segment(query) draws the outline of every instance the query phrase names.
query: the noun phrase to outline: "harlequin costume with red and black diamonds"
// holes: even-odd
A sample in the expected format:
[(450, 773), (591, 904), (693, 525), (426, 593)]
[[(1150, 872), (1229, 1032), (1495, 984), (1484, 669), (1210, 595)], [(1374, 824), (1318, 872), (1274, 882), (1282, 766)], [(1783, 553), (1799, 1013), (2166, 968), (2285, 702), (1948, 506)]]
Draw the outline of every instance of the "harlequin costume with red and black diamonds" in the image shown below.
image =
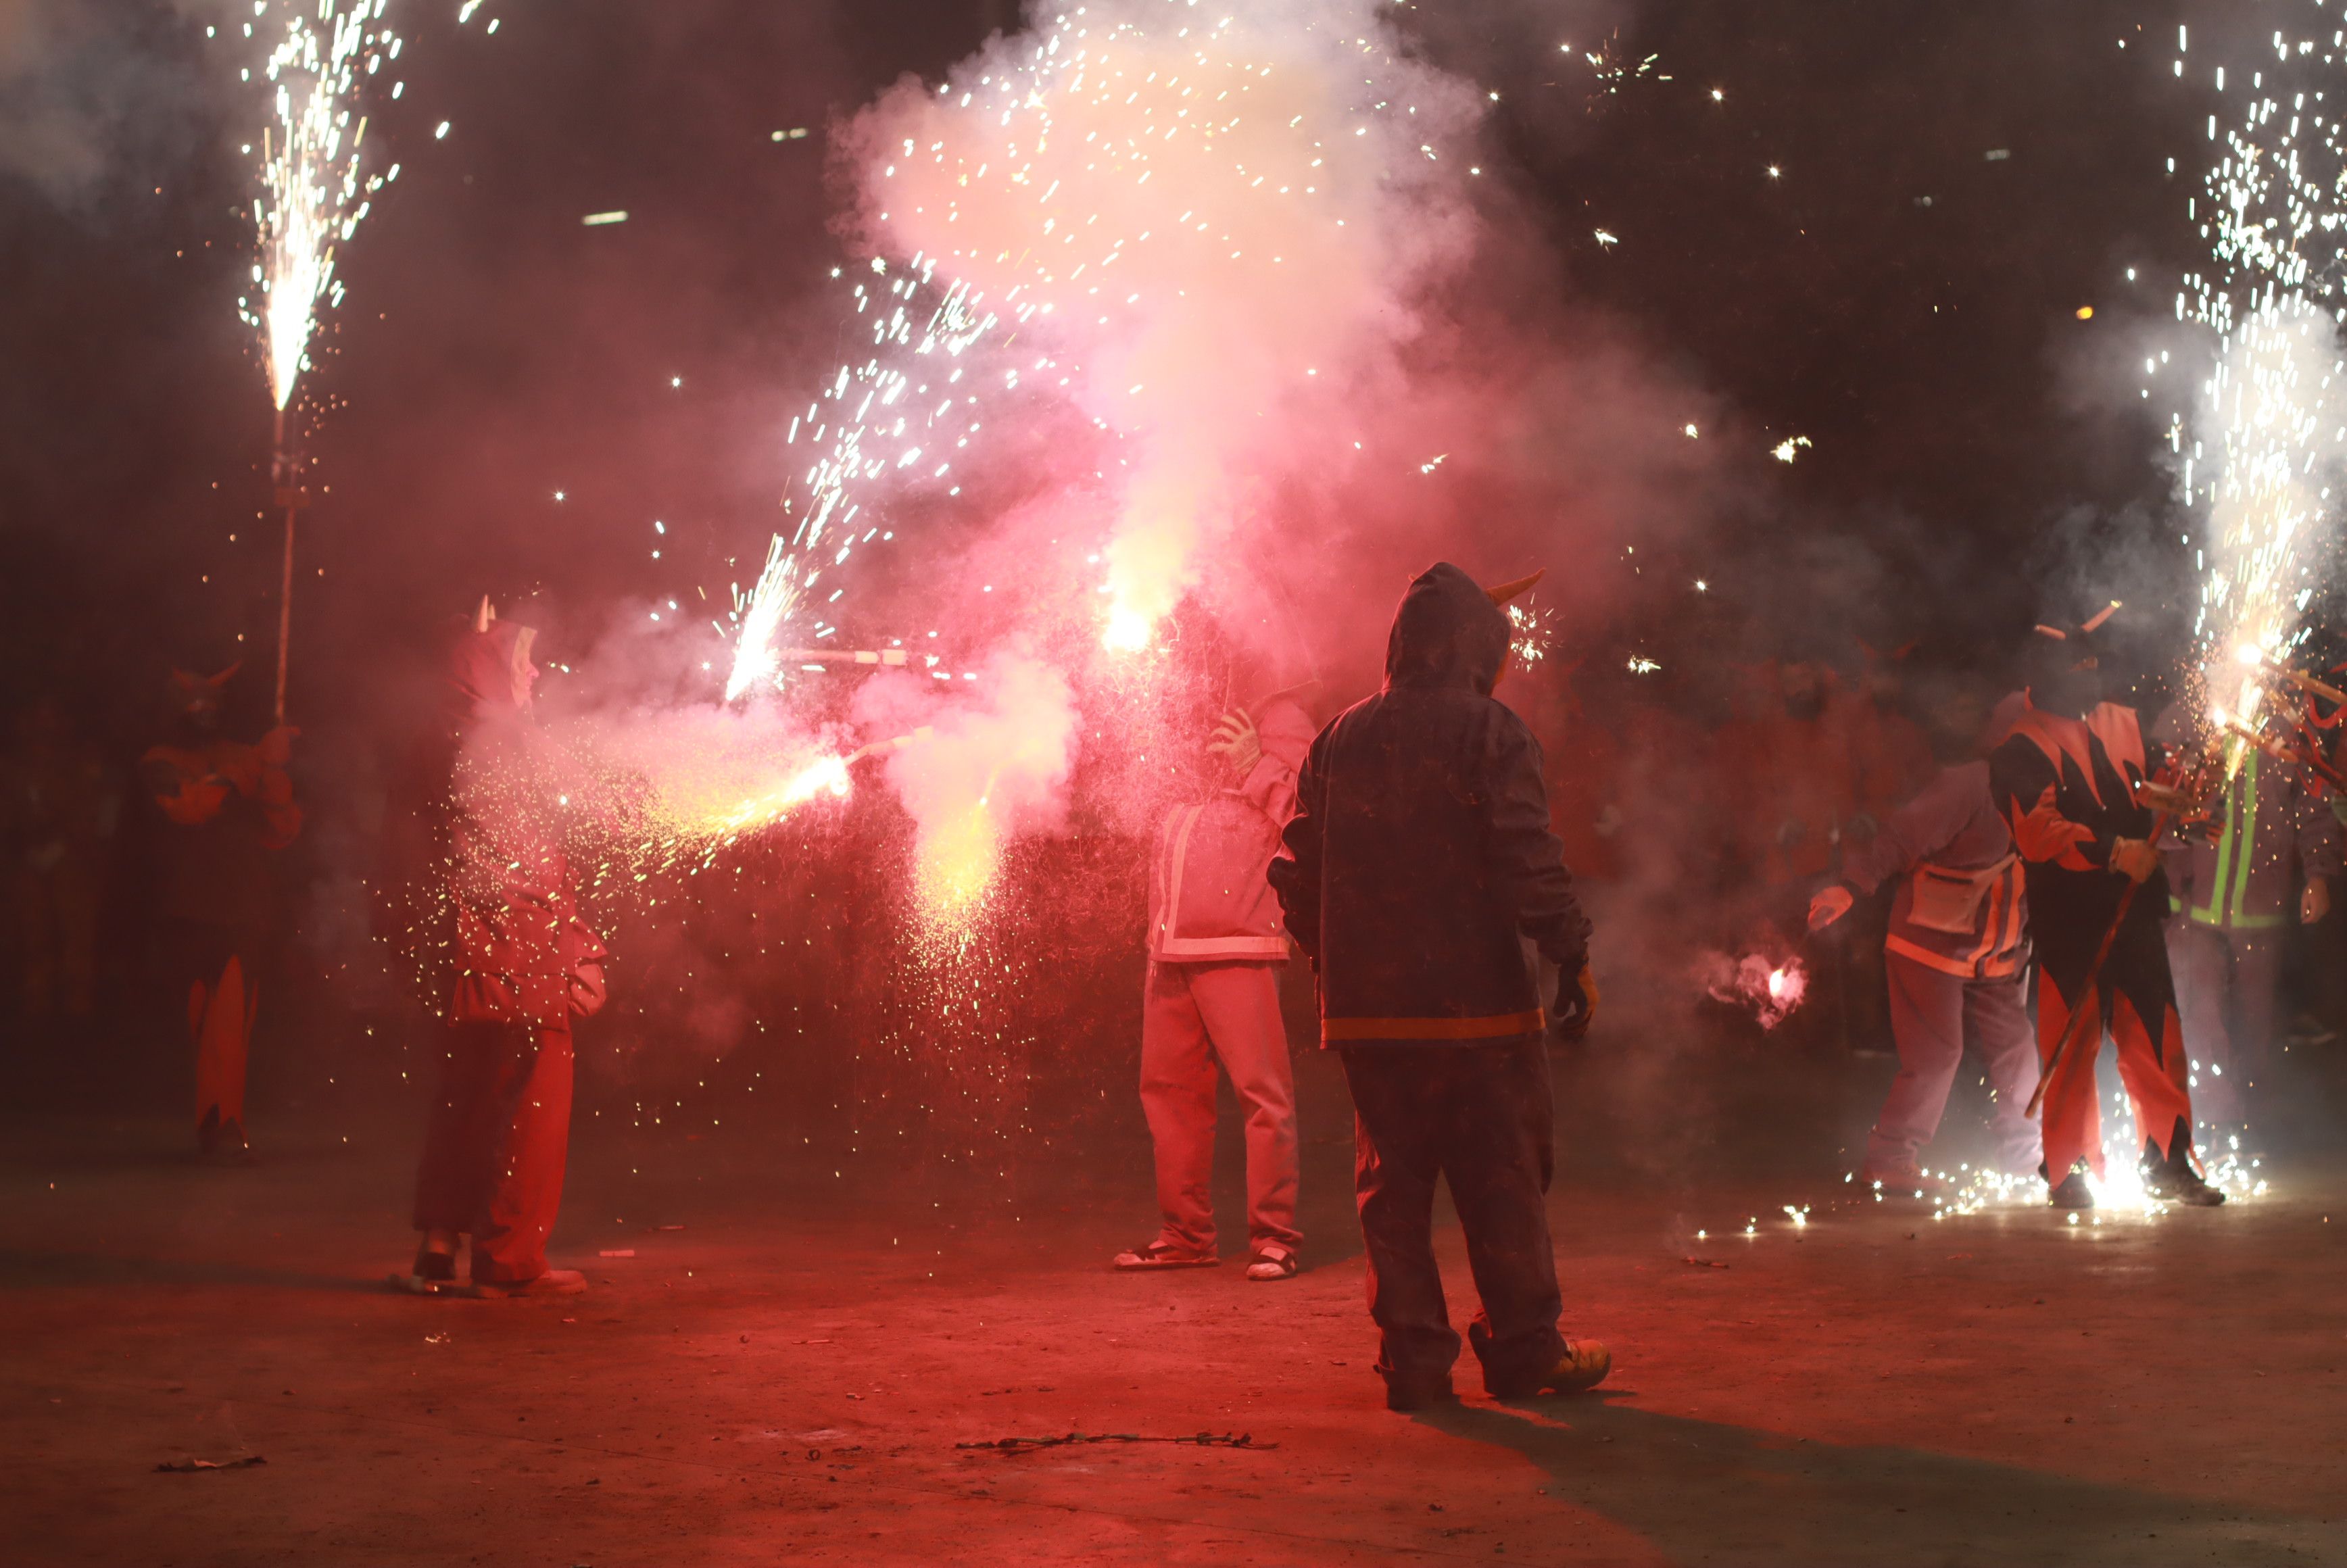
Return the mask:
[(2094, 1008), (2105, 1027), (2080, 1038), (2046, 1085), (2043, 1112), (2045, 1171), (2057, 1191), (2080, 1160), (2099, 1178), (2106, 1170), (2095, 1067), (2105, 1029), (2116, 1045), (2118, 1071), (2144, 1140), (2147, 1181), (2193, 1190), (2195, 1201), (2222, 1201), (2203, 1189), (2189, 1165), (2191, 1110), (2181, 1031), (2162, 927), (2169, 907), (2164, 871), (2156, 869), (2132, 898), (2091, 993), (2086, 980), (2129, 882), (2111, 863), (2115, 845), (2151, 837), (2156, 814), (2135, 795), (2165, 759), (2161, 747), (2147, 749), (2137, 711), (2102, 700), (2095, 631), (2100, 620), (2083, 629), (2041, 628), (2033, 651), (2034, 679), (2009, 734), (1990, 757), (1991, 796), (2009, 824), (2024, 865), (2033, 939), (2039, 965), (2037, 1030), (2041, 1063), (2049, 1067), (2077, 1009)]

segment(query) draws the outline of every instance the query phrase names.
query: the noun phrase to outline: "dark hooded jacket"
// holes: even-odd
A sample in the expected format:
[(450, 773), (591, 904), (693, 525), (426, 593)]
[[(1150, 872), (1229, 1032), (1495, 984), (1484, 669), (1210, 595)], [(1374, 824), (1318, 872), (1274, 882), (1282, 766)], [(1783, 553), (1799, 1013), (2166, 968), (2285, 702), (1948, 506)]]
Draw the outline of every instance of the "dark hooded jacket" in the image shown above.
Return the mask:
[(1443, 562), (1411, 582), (1390, 630), (1384, 690), (1343, 712), (1317, 736), (1297, 781), (1297, 808), (1268, 873), (1291, 935), (1315, 964), (1320, 981), (1324, 1046), (1501, 1044), (1539, 1038), (1546, 1022), (1522, 938), (1528, 937), (1569, 978), (1584, 965), (1589, 930), (1550, 824), (1540, 746), (1520, 717), (1491, 697), (1511, 639), (1506, 617), (1462, 569)]

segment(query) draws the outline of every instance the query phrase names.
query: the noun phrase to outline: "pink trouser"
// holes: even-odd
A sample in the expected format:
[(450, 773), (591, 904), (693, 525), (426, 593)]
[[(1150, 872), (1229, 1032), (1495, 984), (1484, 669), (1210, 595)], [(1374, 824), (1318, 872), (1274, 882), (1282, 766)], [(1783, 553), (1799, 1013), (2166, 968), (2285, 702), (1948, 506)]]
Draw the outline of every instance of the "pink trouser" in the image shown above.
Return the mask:
[(2034, 1174), (2043, 1156), (2038, 1130), (2024, 1114), (2038, 1079), (2038, 1055), (2033, 1028), (2024, 1004), (2024, 977), (1966, 980), (1892, 952), (1885, 954), (1890, 1008), (1901, 1068), (1869, 1140), (1866, 1164), (1870, 1171), (1898, 1170), (1915, 1164), (1919, 1149), (1935, 1135), (1968, 1039), (1983, 1057), (1995, 1098), (1992, 1122), (2001, 1165), (2008, 1174)]
[(439, 1031), (444, 1054), (417, 1179), (413, 1225), (419, 1231), (447, 1230), (470, 1235), (472, 1241), (471, 1276), (476, 1282), (517, 1284), (547, 1273), (546, 1245), (558, 1214), (565, 1174), (574, 1076), (574, 1041), (567, 1020), (552, 1029), (525, 1021), (452, 1020)]
[(1299, 1175), (1293, 1074), (1274, 965), (1264, 962), (1170, 963), (1153, 960), (1145, 985), (1140, 1093), (1154, 1145), (1157, 1193), (1163, 1217), (1162, 1241), (1188, 1249), (1212, 1250), (1216, 1238), (1211, 1202), (1217, 1060), (1229, 1077), (1245, 1115), (1250, 1235), (1254, 1245), (1301, 1245), (1294, 1222)]
[[(2248, 1121), (2242, 1091), (2260, 1080), (2271, 1050), (2279, 970), (2280, 932), (2251, 934), (2222, 930), (2178, 917), (2168, 925), (2167, 941), (2186, 1051), (2195, 1075), (2192, 1097), (2203, 1119), (2221, 1126)], [(2228, 1028), (2229, 1010), (2239, 1030)]]

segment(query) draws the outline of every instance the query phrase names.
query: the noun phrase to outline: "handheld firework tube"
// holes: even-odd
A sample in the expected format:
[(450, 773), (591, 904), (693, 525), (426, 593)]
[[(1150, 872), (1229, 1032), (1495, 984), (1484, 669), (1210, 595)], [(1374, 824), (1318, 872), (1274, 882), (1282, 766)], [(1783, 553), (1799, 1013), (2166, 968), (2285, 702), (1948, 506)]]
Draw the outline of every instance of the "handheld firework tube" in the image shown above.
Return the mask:
[[(2301, 671), (2261, 658), (2259, 661), (2259, 672), (2270, 685), (2280, 684), (2292, 688), (2305, 698), (2304, 712), (2288, 719), (2301, 743), (2295, 746), (2283, 745), (2233, 717), (2226, 719), (2226, 729), (2276, 760), (2301, 765), (2329, 788), (2347, 794), (2347, 776), (2322, 756), (2323, 747), (2314, 731), (2336, 727), (2347, 707), (2347, 692)], [(2327, 721), (2316, 714), (2312, 706), (2316, 698), (2333, 703), (2333, 712)]]

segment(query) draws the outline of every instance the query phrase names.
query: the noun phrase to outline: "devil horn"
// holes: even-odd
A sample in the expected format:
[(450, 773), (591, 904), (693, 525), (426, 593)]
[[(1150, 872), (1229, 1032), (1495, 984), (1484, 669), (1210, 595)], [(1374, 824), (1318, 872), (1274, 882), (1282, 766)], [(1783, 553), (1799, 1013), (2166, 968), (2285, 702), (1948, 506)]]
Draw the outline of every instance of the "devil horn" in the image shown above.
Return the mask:
[(242, 661), (239, 660), (214, 674), (204, 678), (205, 682), (217, 689), (223, 686), (238, 673), (241, 667)]
[(496, 611), (488, 595), (483, 594), (475, 616), (473, 629), (477, 633), (486, 633), (497, 618)]
[(1503, 606), (1536, 585), (1544, 577), (1544, 568), (1526, 577), (1508, 582), (1488, 587), (1484, 590), (1491, 602), (1496, 606)]

